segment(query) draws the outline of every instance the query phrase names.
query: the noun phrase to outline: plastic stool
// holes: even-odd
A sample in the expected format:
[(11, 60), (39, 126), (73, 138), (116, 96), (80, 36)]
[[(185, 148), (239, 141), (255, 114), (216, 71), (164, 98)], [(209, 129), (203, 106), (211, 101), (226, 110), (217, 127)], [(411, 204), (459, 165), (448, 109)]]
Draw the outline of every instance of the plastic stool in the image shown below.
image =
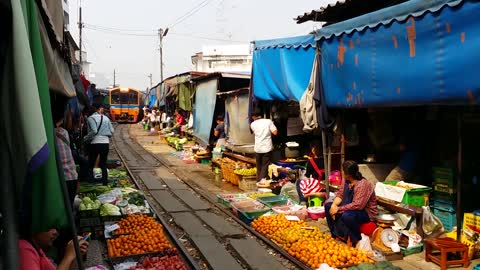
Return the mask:
[(308, 206), (311, 207), (318, 206), (322, 206), (323, 203), (325, 199), (324, 197), (316, 196), (309, 196), (308, 201)]
[(360, 232), (370, 237), (374, 232), (377, 228), (377, 226), (374, 222), (370, 221), (371, 222), (364, 223), (360, 225)]

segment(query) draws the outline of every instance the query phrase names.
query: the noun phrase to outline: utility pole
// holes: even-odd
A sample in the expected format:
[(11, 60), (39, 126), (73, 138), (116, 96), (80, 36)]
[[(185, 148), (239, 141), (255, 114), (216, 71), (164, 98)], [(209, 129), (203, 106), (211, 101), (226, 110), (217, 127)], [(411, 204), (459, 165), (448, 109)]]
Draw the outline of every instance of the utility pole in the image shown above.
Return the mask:
[(116, 86), (116, 72), (114, 68), (113, 77), (113, 88), (117, 87)]
[(164, 32), (162, 28), (161, 27), (158, 31), (159, 37), (159, 48), (160, 54), (159, 52), (160, 58), (160, 82), (164, 81), (163, 80), (163, 40)]
[(80, 65), (82, 66), (83, 61), (82, 52), (82, 31), (83, 27), (82, 16), (82, 8), (80, 3), (79, 10), (79, 21), (78, 25), (79, 29), (79, 50), (80, 48), (79, 59)]
[(149, 91), (152, 87), (152, 83), (153, 85), (152, 80), (152, 75), (150, 72), (149, 76), (146, 77), (149, 77), (150, 81), (150, 86)]

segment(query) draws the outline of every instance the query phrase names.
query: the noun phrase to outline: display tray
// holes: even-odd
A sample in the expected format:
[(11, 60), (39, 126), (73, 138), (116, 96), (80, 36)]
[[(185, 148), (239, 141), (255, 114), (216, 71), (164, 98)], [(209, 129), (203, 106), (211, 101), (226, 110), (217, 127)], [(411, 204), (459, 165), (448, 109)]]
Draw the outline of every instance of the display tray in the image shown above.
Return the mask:
[(261, 197), (257, 198), (258, 201), (264, 204), (269, 207), (285, 205), (288, 201), (288, 198), (285, 197), (281, 195), (276, 195), (278, 196)]
[(250, 198), (245, 194), (241, 193), (239, 194), (217, 194), (217, 201), (223, 205), (229, 208), (231, 208), (231, 203), (240, 201), (249, 200), (254, 200)]
[(158, 257), (166, 256), (170, 256), (179, 255), (178, 250), (173, 248), (171, 249), (166, 249), (162, 251), (156, 252), (147, 253), (131, 255), (115, 257), (111, 257), (109, 253), (108, 254), (108, 259), (112, 265), (119, 264), (128, 260), (139, 261), (143, 258), (147, 257), (160, 256)]

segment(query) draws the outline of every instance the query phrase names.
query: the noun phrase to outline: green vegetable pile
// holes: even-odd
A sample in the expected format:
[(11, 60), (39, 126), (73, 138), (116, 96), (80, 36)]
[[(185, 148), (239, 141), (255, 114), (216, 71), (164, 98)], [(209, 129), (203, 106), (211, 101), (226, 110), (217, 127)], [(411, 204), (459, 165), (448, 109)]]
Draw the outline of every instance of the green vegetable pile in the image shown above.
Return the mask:
[(108, 173), (109, 178), (128, 178), (127, 172), (123, 169), (110, 169)]
[(111, 187), (107, 186), (99, 185), (87, 184), (83, 184), (83, 182), (80, 186), (78, 193), (83, 194), (85, 194), (93, 200), (100, 194), (107, 192), (111, 190)]
[(90, 210), (99, 209), (101, 205), (100, 201), (99, 200), (91, 201), (93, 200), (89, 197), (84, 197), (81, 202), (79, 208), (80, 211)]
[(397, 266), (393, 266), (391, 262), (383, 261), (379, 262), (374, 263), (376, 264), (366, 263), (362, 263), (357, 266), (350, 267), (347, 269), (352, 270), (399, 270), (403, 269)]
[(129, 194), (128, 204), (133, 204), (137, 206), (144, 206), (145, 204), (144, 199), (145, 201), (144, 195), (138, 192), (133, 192)]

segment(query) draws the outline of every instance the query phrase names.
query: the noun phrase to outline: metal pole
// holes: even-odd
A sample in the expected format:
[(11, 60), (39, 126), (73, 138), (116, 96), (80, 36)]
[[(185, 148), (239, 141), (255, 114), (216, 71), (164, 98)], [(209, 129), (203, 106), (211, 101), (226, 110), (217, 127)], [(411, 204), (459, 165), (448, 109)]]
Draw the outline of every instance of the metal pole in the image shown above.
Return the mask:
[(0, 264), (0, 268), (16, 270), (19, 269), (19, 258), (17, 232), (17, 214), (15, 204), (15, 197), (16, 191), (14, 184), (15, 178), (7, 172), (11, 172), (12, 168), (9, 157), (12, 156), (7, 153), (7, 164), (3, 164), (4, 167), (1, 174), (3, 180), (2, 183), (2, 187), (0, 193), (1, 196), (0, 201), (0, 213), (1, 211), (0, 220), (2, 224), (1, 228), (5, 231), (0, 231), (0, 236), (2, 239), (1, 255), (4, 261)]
[(80, 5), (79, 10), (79, 21), (78, 25), (79, 29), (79, 47), (80, 51), (79, 56), (80, 66), (82, 67), (83, 60), (82, 53), (82, 30), (83, 26), (82, 17), (82, 8)]
[(463, 181), (462, 168), (463, 164), (462, 155), (463, 155), (462, 150), (462, 121), (461, 112), (459, 112), (457, 118), (457, 125), (458, 141), (457, 170), (458, 171), (457, 176), (457, 210), (456, 214), (457, 218), (457, 240), (461, 242), (461, 231), (463, 212), (462, 205), (461, 200), (462, 202), (462, 193)]
[(329, 176), (330, 172), (327, 155), (327, 142), (326, 133), (322, 128), (322, 150), (324, 159), (325, 177), (325, 183), (327, 196), (327, 200), (329, 197), (329, 193), (330, 189), (329, 184), (330, 186), (329, 180)]
[(150, 81), (150, 85), (149, 90), (150, 91), (152, 87), (152, 74), (150, 73), (148, 77), (149, 77)]
[(114, 68), (113, 77), (113, 88), (117, 87), (116, 86), (116, 72)]
[(158, 31), (159, 36), (159, 40), (160, 62), (160, 82), (164, 81), (163, 80), (163, 41), (164, 31), (161, 27)]
[(63, 196), (64, 201), (64, 205), (67, 211), (68, 222), (71, 224), (72, 234), (77, 263), (78, 269), (82, 270), (84, 269), (81, 252), (80, 253), (79, 242), (77, 236), (77, 232), (73, 215), (72, 207), (69, 200), (65, 178), (62, 167), (62, 164), (60, 160), (58, 148), (55, 143), (55, 155), (60, 184)]

